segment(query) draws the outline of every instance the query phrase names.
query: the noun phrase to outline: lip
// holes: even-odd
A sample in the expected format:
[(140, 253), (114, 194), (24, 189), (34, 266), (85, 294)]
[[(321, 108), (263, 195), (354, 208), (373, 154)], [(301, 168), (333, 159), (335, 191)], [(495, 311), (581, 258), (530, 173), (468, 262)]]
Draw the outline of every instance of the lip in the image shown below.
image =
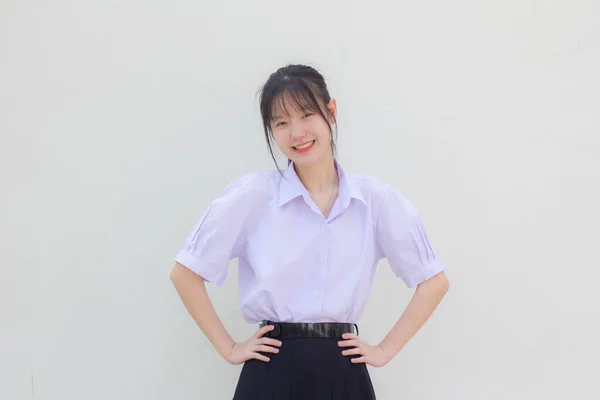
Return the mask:
[(311, 143), (308, 147), (300, 149), (297, 149), (294, 145), (292, 148), (296, 153), (300, 153), (300, 154), (308, 152), (314, 146), (315, 140), (311, 140), (298, 145), (299, 146), (306, 145), (304, 144)]

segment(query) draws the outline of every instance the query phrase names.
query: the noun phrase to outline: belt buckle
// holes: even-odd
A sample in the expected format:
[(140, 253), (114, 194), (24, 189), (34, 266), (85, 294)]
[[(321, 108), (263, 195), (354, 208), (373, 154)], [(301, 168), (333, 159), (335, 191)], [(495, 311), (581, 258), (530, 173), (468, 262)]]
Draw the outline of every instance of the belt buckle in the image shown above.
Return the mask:
[(271, 337), (278, 337), (280, 336), (282, 332), (281, 325), (280, 323), (273, 323), (271, 324), (275, 327), (274, 328), (271, 332), (269, 332)]
[(267, 332), (266, 336), (269, 337), (276, 337), (280, 336), (282, 331), (280, 323), (269, 321), (265, 321), (261, 324), (261, 328), (262, 327), (269, 325), (275, 326), (273, 327), (275, 328), (271, 331)]

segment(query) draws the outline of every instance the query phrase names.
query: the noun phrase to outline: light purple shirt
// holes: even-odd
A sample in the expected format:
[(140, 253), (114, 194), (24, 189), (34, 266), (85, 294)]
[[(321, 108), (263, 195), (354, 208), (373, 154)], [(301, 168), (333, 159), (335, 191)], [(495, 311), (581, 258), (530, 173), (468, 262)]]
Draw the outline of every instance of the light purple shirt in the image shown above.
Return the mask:
[(420, 218), (413, 205), (389, 185), (374, 177), (346, 173), (336, 160), (340, 182), (337, 198), (326, 220), (299, 179), (292, 165), (284, 170), (284, 179), (277, 170), (251, 173), (238, 178), (214, 199), (185, 241), (175, 260), (210, 282), (221, 285), (227, 276), (229, 260), (239, 258), (239, 293), (243, 318), (252, 324), (265, 320), (285, 322), (357, 322), (363, 313), (379, 259), (386, 258), (396, 276), (400, 277), (408, 287), (414, 287), (445, 269), (444, 263), (438, 259), (428, 240)]

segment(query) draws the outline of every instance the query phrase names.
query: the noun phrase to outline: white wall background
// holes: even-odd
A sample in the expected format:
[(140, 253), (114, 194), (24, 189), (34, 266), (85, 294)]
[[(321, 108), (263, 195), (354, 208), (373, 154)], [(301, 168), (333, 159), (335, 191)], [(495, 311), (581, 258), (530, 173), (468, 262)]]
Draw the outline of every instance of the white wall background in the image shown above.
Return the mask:
[[(600, 193), (600, 3), (594, 0), (494, 1), (469, 0), (294, 2), (264, 0), (248, 2), (86, 1), (22, 2), (5, 0), (0, 3), (0, 267), (0, 399), (80, 400), (109, 399), (230, 399), (240, 369), (221, 360), (187, 314), (168, 279), (174, 255), (212, 197), (240, 173), (272, 167), (261, 130), (255, 92), (273, 70), (289, 62), (308, 62), (324, 71), (340, 107), (340, 159), (349, 171), (374, 174), (395, 185), (420, 209), (436, 248), (450, 267), (451, 291), (434, 316), (390, 365), (371, 371), (380, 399), (598, 399), (600, 362), (600, 259), (597, 253)], [(412, 295), (383, 262), (361, 327), (364, 339), (373, 342), (380, 340), (397, 319)], [(210, 290), (218, 311), (236, 339), (245, 339), (256, 327), (245, 324), (239, 314), (235, 262), (225, 288)]]

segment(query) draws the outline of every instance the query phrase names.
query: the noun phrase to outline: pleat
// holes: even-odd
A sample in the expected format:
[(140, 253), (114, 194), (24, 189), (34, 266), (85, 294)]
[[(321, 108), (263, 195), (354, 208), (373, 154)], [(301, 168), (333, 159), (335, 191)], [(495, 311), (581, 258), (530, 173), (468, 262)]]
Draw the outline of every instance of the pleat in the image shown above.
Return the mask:
[(320, 376), (316, 378), (314, 400), (331, 400), (332, 398), (331, 394), (332, 388), (332, 381), (329, 375), (323, 375), (325, 376)]
[(270, 396), (265, 396), (264, 399), (281, 400), (292, 400), (292, 385), (291, 378), (289, 374), (282, 374), (273, 382), (271, 394)]
[(331, 400), (346, 400), (345, 387), (345, 381), (343, 378), (335, 377), (335, 378), (331, 380), (330, 384)]
[(254, 360), (249, 360), (243, 366), (234, 395), (233, 400), (263, 400), (265, 395), (269, 392), (269, 380), (266, 379), (268, 375), (267, 366), (260, 361)]
[(362, 400), (359, 393), (359, 388), (358, 381), (353, 375), (355, 374), (350, 374), (347, 378), (344, 383), (344, 391), (345, 395), (344, 400)]
[(280, 354), (271, 357), (271, 362), (266, 364), (256, 361), (248, 362), (242, 372), (234, 400), (374, 400), (375, 396), (371, 380), (365, 364), (352, 364), (348, 357), (342, 356), (336, 340), (327, 341), (320, 339), (313, 340), (289, 340), (284, 343)]
[(362, 379), (360, 381), (359, 388), (360, 386), (361, 399), (370, 400), (375, 400), (376, 398), (374, 390), (370, 376), (365, 365), (365, 371), (362, 375)]
[(316, 385), (316, 381), (309, 375), (305, 373), (299, 371), (295, 373), (292, 379), (291, 391), (292, 395), (292, 400), (315, 399), (318, 393), (318, 389)]

